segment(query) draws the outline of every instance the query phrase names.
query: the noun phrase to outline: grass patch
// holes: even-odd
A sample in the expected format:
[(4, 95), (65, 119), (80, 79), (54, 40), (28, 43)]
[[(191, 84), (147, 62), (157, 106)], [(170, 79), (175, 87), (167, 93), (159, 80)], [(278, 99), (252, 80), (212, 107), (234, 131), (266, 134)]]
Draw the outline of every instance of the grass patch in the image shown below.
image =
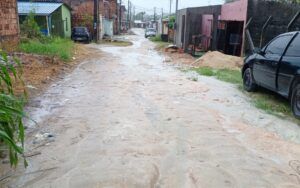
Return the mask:
[(255, 106), (256, 107), (265, 111), (268, 113), (282, 117), (284, 116), (288, 116), (293, 117), (293, 115), (290, 106), (289, 101), (282, 97), (272, 92), (268, 91), (264, 89), (259, 89), (257, 92), (253, 93), (247, 93), (251, 98)]
[(202, 68), (198, 68), (194, 69), (195, 71), (201, 75), (208, 76), (215, 76), (216, 75), (214, 70), (208, 67), (200, 67)]
[(149, 37), (149, 40), (153, 42), (162, 42), (162, 40), (160, 36), (156, 36), (154, 37)]
[(281, 117), (287, 116), (289, 117), (293, 117), (289, 102), (289, 101), (275, 93), (265, 89), (261, 88), (256, 92), (250, 93), (244, 91), (243, 89), (243, 85), (241, 73), (239, 70), (219, 69), (215, 69), (208, 67), (199, 67), (201, 68), (196, 68), (192, 69), (201, 75), (206, 76), (212, 76), (222, 81), (223, 81), (237, 85), (239, 89), (245, 93), (251, 100), (255, 107), (262, 110), (266, 111), (267, 113), (275, 115)]
[(242, 85), (242, 79), (240, 71), (236, 70), (222, 69), (215, 69), (208, 67), (202, 67), (198, 68), (192, 69), (201, 75), (208, 76), (213, 76), (220, 80), (231, 83), (235, 84)]
[(170, 45), (172, 43), (162, 41), (160, 36), (155, 36), (157, 37), (151, 37), (148, 39), (156, 44), (156, 45), (155, 49), (159, 51), (163, 50), (164, 49)]
[(216, 75), (217, 79), (227, 82), (239, 85), (240, 85), (244, 84), (242, 83), (242, 79), (241, 72), (237, 70), (221, 69), (222, 70), (217, 70), (217, 71)]
[(19, 48), (22, 52), (36, 54), (50, 56), (54, 56), (59, 57), (59, 58), (64, 61), (70, 61), (73, 53), (74, 43), (70, 39), (54, 38), (48, 38), (48, 39), (40, 41), (41, 40), (35, 40), (21, 41)]

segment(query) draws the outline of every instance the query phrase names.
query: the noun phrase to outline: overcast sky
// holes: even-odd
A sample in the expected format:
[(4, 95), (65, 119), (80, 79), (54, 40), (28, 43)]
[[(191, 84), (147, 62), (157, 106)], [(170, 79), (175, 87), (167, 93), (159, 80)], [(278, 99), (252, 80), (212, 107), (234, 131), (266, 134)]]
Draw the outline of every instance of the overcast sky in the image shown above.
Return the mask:
[[(148, 13), (149, 13), (153, 12), (153, 8), (156, 7), (158, 12), (161, 12), (161, 8), (165, 9), (164, 10), (164, 12), (168, 13), (169, 12), (170, 0), (130, 0), (132, 3), (136, 8), (136, 13), (144, 11)], [(183, 8), (192, 7), (202, 6), (211, 5), (221, 4), (225, 1), (223, 0), (179, 0), (179, 9)], [(172, 12), (176, 11), (175, 10), (175, 6), (176, 0), (172, 0), (173, 4), (172, 8)], [(123, 4), (125, 4), (125, 2), (127, 7), (127, 4), (128, 0), (123, 0)]]

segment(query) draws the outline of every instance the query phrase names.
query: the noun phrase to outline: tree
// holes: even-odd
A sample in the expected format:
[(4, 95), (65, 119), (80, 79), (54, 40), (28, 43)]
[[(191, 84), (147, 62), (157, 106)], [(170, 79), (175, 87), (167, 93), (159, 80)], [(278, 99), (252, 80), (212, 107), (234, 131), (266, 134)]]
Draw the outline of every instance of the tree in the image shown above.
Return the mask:
[(34, 38), (38, 38), (42, 36), (41, 31), (40, 33), (40, 28), (35, 20), (35, 14), (32, 10), (21, 25), (20, 27), (21, 29), (21, 35), (31, 39)]

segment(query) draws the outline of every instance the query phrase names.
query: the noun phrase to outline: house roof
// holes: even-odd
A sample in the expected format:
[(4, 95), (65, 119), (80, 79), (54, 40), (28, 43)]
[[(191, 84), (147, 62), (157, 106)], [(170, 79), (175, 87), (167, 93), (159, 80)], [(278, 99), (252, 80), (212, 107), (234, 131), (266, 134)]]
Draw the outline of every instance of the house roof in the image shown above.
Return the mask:
[(146, 23), (141, 20), (135, 20), (134, 23), (137, 24), (141, 24)]
[(50, 15), (60, 7), (64, 4), (62, 3), (55, 3), (37, 2), (18, 2), (18, 14), (21, 15), (27, 15), (31, 12), (33, 12), (37, 15), (42, 16), (46, 16)]

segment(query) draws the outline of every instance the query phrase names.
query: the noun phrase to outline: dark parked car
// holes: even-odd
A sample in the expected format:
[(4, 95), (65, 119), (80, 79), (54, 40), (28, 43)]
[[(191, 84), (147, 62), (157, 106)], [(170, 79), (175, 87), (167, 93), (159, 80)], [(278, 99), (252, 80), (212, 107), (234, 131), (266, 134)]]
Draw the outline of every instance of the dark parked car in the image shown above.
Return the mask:
[(256, 49), (254, 53), (245, 59), (245, 63), (242, 69), (242, 73), (244, 86), (245, 90), (250, 92), (255, 90), (259, 86), (266, 88), (275, 92), (283, 96), (291, 101), (291, 107), (294, 114), (297, 118), (300, 118), (300, 32), (291, 32), (279, 35), (270, 42), (262, 49)]
[(89, 28), (83, 27), (74, 27), (72, 30), (72, 32), (71, 39), (75, 41), (80, 41), (89, 43), (90, 41), (91, 43), (92, 37), (88, 29)]

